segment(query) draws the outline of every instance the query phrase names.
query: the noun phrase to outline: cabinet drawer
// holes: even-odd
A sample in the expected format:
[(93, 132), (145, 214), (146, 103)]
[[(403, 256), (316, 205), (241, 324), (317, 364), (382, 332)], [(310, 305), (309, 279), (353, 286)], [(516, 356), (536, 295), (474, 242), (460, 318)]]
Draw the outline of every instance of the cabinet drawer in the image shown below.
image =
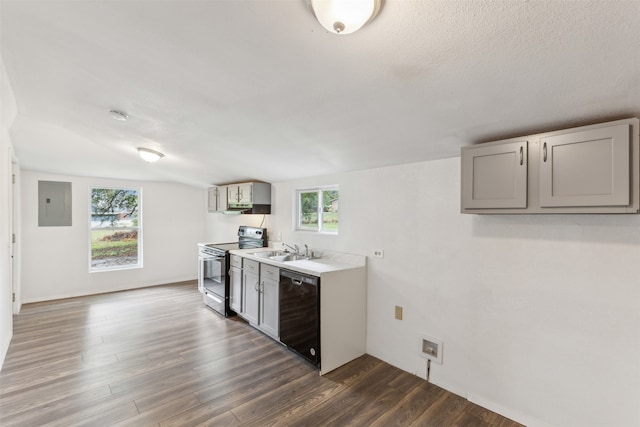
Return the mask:
[(279, 279), (279, 268), (277, 267), (266, 264), (260, 264), (261, 271), (260, 272), (261, 279), (270, 279), (278, 281)]
[(235, 255), (231, 255), (230, 258), (230, 265), (234, 267), (242, 268), (242, 258), (239, 256)]
[(247, 271), (252, 272), (256, 274), (259, 274), (259, 262), (252, 260), (244, 258), (243, 261), (243, 269)]

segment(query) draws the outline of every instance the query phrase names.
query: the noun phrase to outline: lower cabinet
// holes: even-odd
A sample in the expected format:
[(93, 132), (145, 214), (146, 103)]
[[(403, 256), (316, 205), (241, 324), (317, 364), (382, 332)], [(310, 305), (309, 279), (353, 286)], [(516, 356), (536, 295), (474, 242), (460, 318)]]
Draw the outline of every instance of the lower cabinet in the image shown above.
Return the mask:
[(229, 273), (230, 281), (229, 292), (230, 290), (229, 300), (230, 308), (237, 313), (241, 313), (242, 309), (242, 257), (235, 255), (230, 255), (230, 268)]
[(259, 324), (259, 294), (259, 263), (253, 260), (243, 259), (242, 282), (242, 309), (239, 314), (254, 326)]
[(259, 328), (267, 334), (275, 338), (279, 338), (279, 268), (266, 264), (260, 264), (260, 287), (259, 316)]
[(260, 263), (256, 261), (237, 257), (242, 263), (242, 270), (231, 259), (230, 277), (231, 281), (230, 288), (230, 305), (233, 310), (252, 325), (275, 339), (279, 339), (279, 268), (271, 265)]
[(242, 309), (242, 272), (241, 268), (231, 266), (229, 274), (230, 278), (230, 308), (237, 313), (241, 313)]

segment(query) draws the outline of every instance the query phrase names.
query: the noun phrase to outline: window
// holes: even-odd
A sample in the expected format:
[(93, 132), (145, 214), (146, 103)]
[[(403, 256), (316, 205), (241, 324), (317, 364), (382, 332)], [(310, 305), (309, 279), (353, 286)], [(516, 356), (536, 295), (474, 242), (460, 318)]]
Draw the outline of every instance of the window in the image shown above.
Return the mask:
[(119, 188), (91, 188), (90, 213), (90, 271), (100, 271), (142, 267), (141, 218), (140, 210), (141, 189)]
[(297, 230), (303, 230), (338, 234), (339, 222), (338, 210), (339, 200), (339, 192), (336, 186), (331, 187), (297, 190)]

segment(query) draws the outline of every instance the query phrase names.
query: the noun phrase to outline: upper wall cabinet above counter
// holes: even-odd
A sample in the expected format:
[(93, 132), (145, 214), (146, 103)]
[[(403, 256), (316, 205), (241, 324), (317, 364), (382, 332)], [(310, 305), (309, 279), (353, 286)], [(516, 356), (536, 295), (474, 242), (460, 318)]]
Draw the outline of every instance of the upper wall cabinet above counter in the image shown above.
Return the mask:
[(480, 214), (600, 213), (640, 213), (640, 162), (639, 119), (633, 118), (611, 122), (462, 147), (461, 154), (461, 212)]
[(208, 190), (208, 211), (229, 214), (271, 214), (271, 184), (258, 182), (249, 182), (247, 183), (231, 184), (222, 186), (210, 187)]
[(217, 212), (221, 213), (227, 210), (227, 187), (223, 186), (218, 186), (214, 187), (208, 187), (208, 212)]

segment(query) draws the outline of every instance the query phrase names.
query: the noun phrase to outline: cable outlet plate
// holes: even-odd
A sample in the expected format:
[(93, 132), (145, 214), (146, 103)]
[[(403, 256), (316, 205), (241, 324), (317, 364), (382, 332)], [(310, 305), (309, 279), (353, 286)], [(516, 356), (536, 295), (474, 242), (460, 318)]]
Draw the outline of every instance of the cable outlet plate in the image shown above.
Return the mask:
[(423, 334), (420, 338), (420, 355), (425, 358), (431, 360), (436, 363), (442, 364), (443, 341)]

